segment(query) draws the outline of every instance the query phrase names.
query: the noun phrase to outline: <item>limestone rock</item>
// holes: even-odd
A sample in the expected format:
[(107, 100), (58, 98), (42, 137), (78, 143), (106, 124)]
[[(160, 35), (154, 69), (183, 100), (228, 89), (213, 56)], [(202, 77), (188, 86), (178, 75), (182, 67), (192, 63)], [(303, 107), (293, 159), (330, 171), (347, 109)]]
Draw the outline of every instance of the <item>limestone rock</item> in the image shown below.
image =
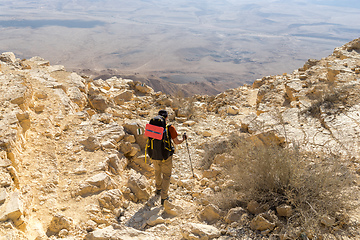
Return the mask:
[(258, 202), (254, 201), (250, 201), (247, 205), (247, 209), (250, 213), (255, 214), (255, 215), (260, 213), (263, 212), (264, 212), (264, 210), (260, 204)]
[(101, 143), (101, 145), (102, 149), (115, 149), (117, 148), (116, 143), (116, 141), (112, 139), (110, 140), (108, 140)]
[(145, 176), (142, 175), (133, 171), (128, 181), (127, 185), (133, 193), (140, 201), (143, 200), (148, 200), (150, 196), (150, 188)]
[(235, 208), (233, 208), (229, 210), (225, 218), (225, 221), (226, 223), (239, 222), (243, 214), (247, 213), (246, 212), (243, 208), (239, 207)]
[(0, 187), (8, 187), (12, 185), (12, 181), (11, 176), (8, 171), (4, 168), (0, 168)]
[(186, 240), (195, 239), (209, 239), (209, 240), (220, 237), (220, 231), (216, 228), (212, 226), (203, 224), (191, 223), (189, 223), (182, 226), (182, 235)]
[(15, 191), (11, 193), (8, 199), (0, 208), (0, 221), (5, 221), (9, 219), (14, 221), (21, 217), (23, 213), (23, 203), (21, 199), (20, 200), (21, 195), (19, 191)]
[(70, 100), (77, 104), (80, 108), (81, 109), (83, 109), (85, 107), (87, 103), (87, 99), (86, 95), (82, 92), (81, 92), (79, 88), (75, 87), (70, 87), (67, 92), (68, 96), (69, 96)]
[(164, 220), (161, 216), (155, 215), (154, 215), (150, 217), (146, 222), (147, 225), (152, 226), (153, 226), (164, 223), (165, 222), (165, 218)]
[(152, 164), (151, 166), (149, 162), (150, 160), (151, 159), (147, 158), (147, 163), (145, 163), (145, 155), (141, 154), (136, 154), (135, 156), (131, 158), (131, 160), (129, 164), (130, 167), (140, 172), (144, 175), (149, 178), (154, 175), (154, 168)]
[(8, 196), (8, 194), (5, 188), (0, 188), (0, 205), (4, 203)]
[(204, 169), (203, 176), (205, 178), (206, 178), (210, 179), (215, 177), (219, 174), (221, 173), (222, 169), (218, 167), (216, 167), (213, 163), (210, 168), (211, 169), (205, 170)]
[(119, 153), (120, 154), (112, 154), (108, 157), (107, 162), (108, 170), (114, 174), (118, 174), (122, 172), (126, 167), (128, 164), (128, 159), (123, 155)]
[(91, 232), (86, 235), (85, 240), (108, 240), (127, 239), (137, 239), (156, 240), (160, 240), (160, 239), (146, 232), (137, 230), (133, 228), (124, 226), (122, 225), (112, 225), (114, 226), (109, 226), (102, 229), (96, 229), (95, 231)]
[(268, 230), (272, 230), (275, 228), (276, 224), (272, 221), (267, 214), (258, 214), (250, 223), (250, 228), (253, 230), (263, 231)]
[(186, 189), (191, 190), (193, 188), (194, 184), (194, 180), (192, 179), (181, 179), (177, 181), (177, 185), (180, 187), (182, 187)]
[(148, 86), (144, 83), (138, 83), (135, 85), (135, 89), (140, 92), (146, 94), (146, 93), (150, 93), (154, 91), (151, 87)]
[(321, 223), (328, 227), (334, 226), (336, 221), (335, 218), (328, 216), (323, 216), (321, 219)]
[(104, 190), (108, 190), (112, 189), (116, 187), (115, 183), (107, 173), (100, 173), (86, 180), (85, 182), (81, 184), (76, 192), (77, 195), (85, 196), (86, 195), (96, 193)]
[(113, 98), (115, 103), (119, 105), (121, 105), (125, 102), (123, 101), (130, 101), (132, 100), (134, 96), (133, 97), (133, 92), (129, 90), (123, 90), (122, 92), (118, 94)]
[(0, 158), (0, 168), (4, 168), (8, 167), (12, 165), (12, 162), (8, 159), (4, 159)]
[(143, 135), (145, 129), (145, 125), (143, 122), (137, 121), (135, 122), (126, 122), (123, 126), (126, 132), (127, 132), (135, 136), (136, 142), (140, 147), (142, 149), (144, 149), (146, 144), (147, 138), (145, 135)]
[(87, 89), (86, 88), (86, 80), (82, 77), (76, 73), (74, 72), (73, 72), (69, 75), (68, 79), (68, 83), (69, 83), (71, 87), (75, 87), (79, 89), (81, 92), (85, 93)]
[(182, 213), (183, 213), (184, 209), (180, 206), (166, 200), (164, 203), (164, 211), (168, 214), (173, 216), (177, 216)]
[(54, 215), (47, 229), (47, 235), (49, 236), (57, 234), (63, 229), (70, 230), (72, 229), (74, 224), (72, 219), (61, 214), (58, 213)]
[(235, 160), (233, 156), (232, 156), (227, 153), (222, 153), (224, 154), (218, 154), (214, 157), (213, 164), (220, 166), (225, 166), (230, 163), (234, 161)]
[(212, 204), (208, 204), (201, 212), (200, 211), (199, 218), (201, 221), (205, 221), (211, 224), (215, 222), (220, 219), (220, 209), (216, 206)]
[(14, 53), (12, 52), (5, 52), (1, 54), (0, 57), (0, 61), (12, 64), (15, 63), (16, 59), (16, 57)]
[(227, 113), (231, 115), (235, 115), (239, 113), (239, 108), (236, 106), (231, 105), (227, 106)]
[(90, 95), (88, 97), (90, 104), (92, 107), (93, 108), (100, 111), (101, 112), (103, 112), (109, 107), (108, 100), (107, 98), (101, 95)]
[(130, 153), (132, 151), (132, 147), (133, 148), (131, 143), (129, 142), (122, 141), (120, 144), (120, 151), (125, 154), (125, 155)]
[(90, 136), (86, 139), (79, 142), (83, 145), (84, 145), (84, 148), (89, 151), (93, 151), (97, 150), (101, 148), (101, 145), (98, 138), (94, 136)]
[(290, 217), (292, 214), (292, 207), (288, 205), (280, 205), (282, 206), (278, 206), (276, 209), (277, 212), (279, 216), (288, 217)]
[(122, 202), (123, 200), (121, 191), (117, 189), (113, 189), (111, 190), (102, 192), (98, 198), (99, 204), (102, 208), (107, 208), (105, 209), (113, 210), (120, 207), (122, 204)]

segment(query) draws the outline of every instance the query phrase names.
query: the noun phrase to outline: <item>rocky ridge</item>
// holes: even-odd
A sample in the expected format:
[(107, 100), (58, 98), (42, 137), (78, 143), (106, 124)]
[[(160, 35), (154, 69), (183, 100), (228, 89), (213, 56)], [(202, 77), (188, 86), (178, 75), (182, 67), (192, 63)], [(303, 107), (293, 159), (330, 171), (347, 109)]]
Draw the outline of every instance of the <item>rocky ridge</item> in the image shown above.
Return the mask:
[[(234, 132), (261, 144), (299, 145), (303, 151), (324, 151), (340, 153), (347, 159), (347, 167), (360, 174), (359, 143), (360, 103), (359, 99), (360, 81), (360, 38), (334, 50), (333, 54), (320, 60), (310, 60), (302, 67), (292, 73), (279, 76), (267, 76), (255, 81), (253, 85), (228, 90), (215, 96), (197, 95), (184, 99), (157, 92), (144, 83), (115, 77), (95, 80), (66, 71), (62, 65), (53, 66), (41, 57), (20, 60), (11, 52), (0, 54), (0, 235), (1, 239), (216, 239), (267, 239), (278, 224), (272, 217), (263, 212), (252, 211), (251, 204), (245, 209), (238, 207), (225, 212), (206, 200), (229, 183), (219, 176), (228, 155), (218, 154), (209, 168), (201, 166), (209, 142), (225, 141)], [(145, 162), (144, 149), (146, 138), (141, 133), (151, 117), (165, 107), (170, 113), (170, 120), (180, 133), (187, 132), (189, 139), (189, 150), (194, 168), (195, 178), (191, 173), (188, 152), (185, 144), (177, 146), (170, 195), (174, 199), (161, 207), (154, 193), (153, 169), (151, 164)], [(360, 208), (352, 213), (349, 225), (356, 229), (360, 227)], [(276, 215), (281, 216), (291, 215), (291, 209), (279, 206)], [(359, 196), (360, 180), (354, 180), (354, 195)], [(329, 219), (325, 223), (332, 227), (336, 225)], [(243, 227), (244, 218), (248, 219), (248, 227)], [(359, 235), (346, 238), (356, 239)], [(330, 232), (327, 236), (336, 238)]]

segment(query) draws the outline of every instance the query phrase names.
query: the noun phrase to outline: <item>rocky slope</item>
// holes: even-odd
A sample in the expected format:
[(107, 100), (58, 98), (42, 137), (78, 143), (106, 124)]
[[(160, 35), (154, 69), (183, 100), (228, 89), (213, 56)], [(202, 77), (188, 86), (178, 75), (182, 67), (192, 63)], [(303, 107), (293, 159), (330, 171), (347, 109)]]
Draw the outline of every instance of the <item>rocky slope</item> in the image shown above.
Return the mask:
[[(320, 60), (309, 60), (302, 68), (281, 76), (269, 76), (256, 80), (252, 86), (244, 86), (226, 91), (215, 96), (204, 96), (196, 95), (191, 98), (178, 98), (158, 92), (140, 82), (115, 77), (95, 80), (66, 71), (63, 66), (51, 66), (49, 62), (39, 57), (22, 60), (18, 59), (11, 53), (3, 53), (0, 58), (0, 239), (218, 239), (288, 239), (272, 231), (278, 223), (261, 217), (259, 212), (241, 208), (234, 208), (225, 212), (207, 201), (215, 192), (219, 192), (229, 183), (219, 175), (228, 156), (223, 154), (216, 155), (213, 163), (208, 168), (203, 166), (208, 144), (225, 140), (233, 133), (263, 144), (275, 143), (284, 146), (299, 145), (302, 151), (340, 153), (346, 160), (346, 166), (354, 173), (360, 174), (359, 143), (360, 103), (359, 99), (360, 79), (360, 38), (334, 50), (333, 54)], [(185, 144), (177, 146), (170, 195), (173, 200), (162, 207), (154, 193), (153, 167), (144, 160), (145, 136), (137, 133), (158, 111), (165, 108), (170, 112), (170, 120), (180, 133), (188, 132), (189, 152)], [(354, 209), (347, 224), (353, 230), (352, 235), (344, 236), (340, 239), (359, 239), (355, 232), (360, 226), (360, 209)], [(324, 239), (335, 239), (337, 223), (327, 225), (330, 229)], [(357, 174), (352, 189), (354, 196), (359, 196), (360, 181)], [(194, 167), (195, 177), (191, 173), (189, 153)], [(245, 215), (249, 224), (244, 224)], [(279, 210), (275, 215), (282, 216)]]

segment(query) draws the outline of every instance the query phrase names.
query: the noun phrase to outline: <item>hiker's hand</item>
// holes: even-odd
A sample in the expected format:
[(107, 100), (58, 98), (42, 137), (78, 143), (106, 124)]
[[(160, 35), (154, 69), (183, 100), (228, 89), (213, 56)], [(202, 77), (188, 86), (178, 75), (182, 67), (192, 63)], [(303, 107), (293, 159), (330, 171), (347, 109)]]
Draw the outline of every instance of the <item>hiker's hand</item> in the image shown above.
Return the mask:
[(187, 138), (187, 136), (185, 132), (183, 135), (183, 140), (186, 140)]

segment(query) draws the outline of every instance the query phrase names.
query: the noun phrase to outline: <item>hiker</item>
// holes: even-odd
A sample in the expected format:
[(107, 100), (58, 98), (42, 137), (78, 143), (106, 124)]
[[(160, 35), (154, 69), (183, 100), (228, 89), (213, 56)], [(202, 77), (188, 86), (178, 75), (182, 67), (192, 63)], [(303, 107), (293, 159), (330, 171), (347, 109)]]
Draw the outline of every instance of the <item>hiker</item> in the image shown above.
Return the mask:
[[(163, 139), (155, 142), (148, 143), (147, 147), (149, 155), (152, 160), (155, 170), (155, 184), (156, 190), (155, 194), (161, 196), (161, 205), (164, 205), (165, 200), (169, 200), (168, 192), (170, 184), (170, 180), (172, 171), (172, 156), (174, 152), (174, 148), (172, 142), (176, 144), (180, 144), (188, 138), (185, 133), (180, 140), (178, 137), (178, 134), (174, 126), (170, 124), (166, 124), (166, 120), (168, 119), (168, 114), (166, 110), (160, 110), (157, 117), (154, 117), (150, 122), (150, 124), (155, 124), (154, 118), (158, 122), (162, 122), (156, 125), (161, 126), (165, 129)], [(161, 146), (156, 144), (162, 142)], [(150, 141), (153, 139), (149, 137)]]

